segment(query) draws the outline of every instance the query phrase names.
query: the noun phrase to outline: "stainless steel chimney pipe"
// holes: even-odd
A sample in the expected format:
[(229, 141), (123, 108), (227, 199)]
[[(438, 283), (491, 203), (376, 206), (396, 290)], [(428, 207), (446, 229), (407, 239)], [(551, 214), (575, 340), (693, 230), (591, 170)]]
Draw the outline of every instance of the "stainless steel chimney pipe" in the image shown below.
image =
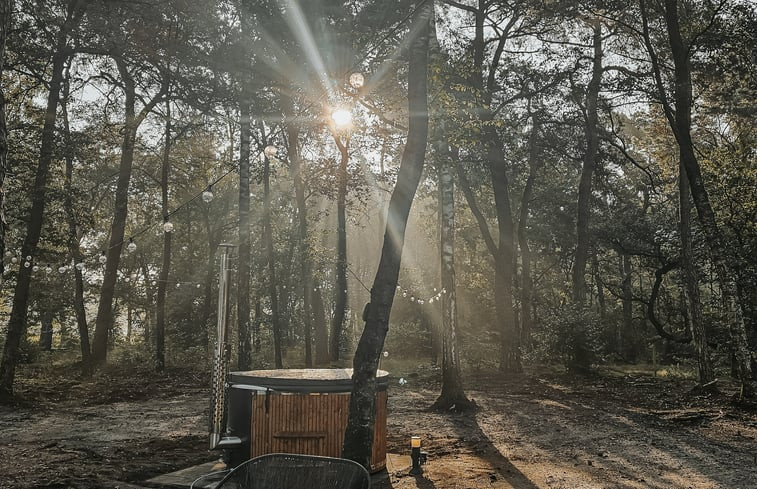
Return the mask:
[(217, 449), (222, 437), (223, 421), (226, 405), (226, 381), (229, 365), (229, 346), (227, 341), (228, 325), (228, 304), (230, 276), (229, 256), (234, 245), (224, 243), (219, 245), (221, 250), (220, 261), (219, 290), (218, 296), (217, 331), (214, 365), (212, 374), (210, 416), (210, 450)]

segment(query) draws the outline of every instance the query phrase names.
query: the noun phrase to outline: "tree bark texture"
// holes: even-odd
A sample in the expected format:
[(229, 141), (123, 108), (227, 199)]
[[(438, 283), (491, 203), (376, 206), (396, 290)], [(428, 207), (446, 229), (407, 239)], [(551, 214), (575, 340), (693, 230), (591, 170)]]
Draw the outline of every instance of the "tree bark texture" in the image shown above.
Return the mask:
[[(55, 146), (55, 128), (66, 59), (68, 58), (67, 45), (69, 33), (77, 16), (75, 10), (77, 3), (68, 10), (66, 20), (58, 34), (55, 52), (52, 57), (52, 70), (40, 143), (40, 153), (32, 193), (32, 204), (26, 234), (21, 251), (22, 257), (30, 256), (35, 257), (43, 223), (48, 174), (52, 163)], [(13, 393), (13, 384), (16, 368), (19, 358), (19, 350), (21, 339), (27, 326), (29, 292), (32, 275), (32, 267), (23, 267), (23, 261), (19, 267), (3, 352), (3, 356), (0, 362), (0, 401), (11, 397)]]
[(699, 290), (699, 282), (694, 261), (691, 227), (691, 215), (690, 190), (684, 166), (679, 164), (679, 229), (681, 240), (681, 262), (684, 281), (685, 299), (684, 297), (692, 337), (697, 355), (699, 382), (703, 385), (713, 380), (714, 376), (702, 310), (701, 300)]
[[(283, 363), (282, 352), (280, 311), (277, 290), (277, 280), (271, 218), (270, 172), (270, 159), (265, 155), (263, 173), (264, 201), (263, 217), (264, 239), (266, 250), (269, 279), (269, 293), (272, 316), (272, 328), (274, 347), (274, 362), (276, 368), (283, 368)], [(261, 133), (265, 132), (261, 126)], [(265, 145), (265, 136), (263, 139)]]
[(237, 368), (243, 371), (249, 370), (251, 366), (251, 338), (250, 333), (251, 323), (250, 298), (251, 268), (250, 264), (251, 256), (250, 199), (250, 142), (252, 129), (251, 124), (251, 105), (247, 94), (247, 90), (244, 86), (241, 90), (240, 103), (240, 149), (239, 172), (239, 215), (238, 232), (239, 239), (238, 262), (238, 283), (237, 306), (238, 336), (238, 345)]
[(691, 68), (690, 63), (691, 49), (684, 44), (679, 23), (678, 6), (677, 0), (665, 0), (665, 19), (674, 68), (675, 82), (673, 99), (675, 108), (673, 131), (679, 147), (680, 160), (685, 169), (701, 228), (704, 232), (711, 257), (721, 290), (725, 313), (725, 321), (741, 384), (741, 396), (752, 398), (755, 394), (755, 386), (752, 378), (751, 359), (742, 308), (738, 302), (738, 296), (734, 274), (727, 261), (726, 247), (713, 210), (696, 155), (691, 134), (692, 94)]
[[(5, 55), (5, 49), (8, 33), (11, 27), (12, 17), (12, 0), (0, 0), (0, 257), (4, 256), (6, 245), (6, 239), (7, 223), (5, 215), (5, 186), (4, 186), (6, 175), (10, 169), (7, 158), (8, 150), (8, 135), (6, 122), (5, 103), (5, 90), (2, 82), (3, 78)], [(0, 259), (0, 282), (5, 271), (5, 263)]]
[(522, 195), (518, 224), (518, 240), (521, 258), (521, 323), (520, 332), (521, 338), (520, 342), (522, 346), (528, 346), (531, 342), (531, 334), (533, 327), (532, 309), (533, 305), (533, 280), (531, 266), (531, 252), (528, 240), (527, 227), (531, 201), (533, 197), (537, 173), (541, 165), (538, 142), (540, 127), (540, 120), (534, 116), (532, 129), (529, 141), (529, 172)]
[[(62, 114), (64, 126), (64, 153), (65, 167), (64, 188), (65, 194), (63, 203), (68, 225), (68, 236), (67, 245), (72, 258), (75, 264), (83, 263), (83, 258), (80, 248), (80, 238), (78, 224), (74, 208), (73, 193), (74, 148), (70, 130), (68, 115), (68, 101), (69, 97), (68, 82), (66, 81), (63, 86), (64, 94), (62, 101)], [(92, 362), (88, 326), (84, 301), (84, 284), (82, 270), (75, 266), (72, 271), (74, 275), (74, 300), (73, 304), (80, 341), (80, 349), (82, 357), (82, 374), (89, 375), (92, 371)]]
[[(155, 329), (156, 353), (156, 369), (162, 372), (165, 368), (165, 341), (166, 319), (166, 300), (168, 280), (170, 272), (172, 245), (172, 233), (163, 231), (163, 246), (161, 268), (159, 273), (156, 303), (156, 325)], [(164, 149), (161, 167), (161, 211), (167, 223), (169, 216), (169, 194), (168, 190), (170, 166), (171, 134), (171, 107), (169, 98), (166, 102), (166, 115), (164, 139)]]
[(128, 194), (132, 171), (137, 131), (142, 121), (160, 100), (168, 87), (164, 84), (159, 91), (137, 114), (135, 110), (136, 94), (135, 82), (124, 59), (120, 55), (113, 56), (123, 84), (125, 98), (124, 105), (124, 123), (120, 162), (115, 197), (113, 219), (111, 224), (109, 245), (106, 251), (106, 261), (92, 347), (93, 362), (98, 366), (104, 365), (107, 355), (109, 337), (113, 324), (113, 304), (119, 264), (124, 242), (126, 221), (128, 213)]
[(455, 266), (455, 216), (454, 185), (451, 154), (442, 122), (438, 137), (438, 171), (440, 227), (440, 238), (441, 312), (441, 358), (442, 376), (441, 393), (431, 408), (442, 412), (455, 411), (465, 411), (474, 406), (465, 394), (461, 379), (457, 327), (457, 312)]
[(337, 251), (335, 277), (335, 305), (331, 328), (330, 343), (330, 354), (332, 362), (340, 359), (340, 352), (342, 336), (347, 305), (347, 248), (346, 223), (347, 169), (349, 154), (349, 137), (345, 138), (344, 142), (340, 141), (338, 133), (333, 135), (340, 152), (340, 161), (337, 178), (338, 189), (337, 198)]
[[(313, 288), (311, 274), (311, 258), (308, 237), (307, 206), (302, 162), (299, 151), (299, 129), (295, 121), (289, 117), (286, 122), (287, 137), (288, 143), (287, 147), (288, 157), (291, 167), (294, 183), (298, 222), (298, 235), (300, 258), (300, 277), (302, 289), (303, 307), (303, 319), (305, 346), (305, 365), (309, 367), (313, 365), (312, 340), (312, 298)], [(287, 105), (291, 107), (291, 102)]]
[(384, 237), (381, 256), (371, 292), (371, 301), (367, 311), (364, 329), (358, 344), (353, 363), (354, 369), (347, 428), (345, 434), (342, 456), (356, 461), (366, 467), (370, 467), (375, 416), (376, 376), (378, 362), (388, 329), (390, 315), (399, 272), (408, 216), (423, 169), (428, 132), (427, 73), (428, 65), (428, 41), (430, 14), (434, 2), (427, 2), (417, 10), (414, 25), (411, 32), (414, 37), (409, 47), (408, 94), (408, 109), (409, 117), (407, 141), (402, 156), (399, 172), (389, 205), (387, 225)]
[(572, 292), (574, 304), (584, 304), (586, 297), (586, 284), (585, 275), (591, 240), (589, 225), (591, 211), (592, 189), (592, 184), (596, 163), (598, 148), (598, 101), (602, 75), (602, 35), (601, 24), (597, 18), (593, 27), (593, 47), (594, 51), (591, 80), (587, 88), (585, 107), (585, 150), (578, 191), (576, 222), (576, 243), (575, 258), (572, 273)]

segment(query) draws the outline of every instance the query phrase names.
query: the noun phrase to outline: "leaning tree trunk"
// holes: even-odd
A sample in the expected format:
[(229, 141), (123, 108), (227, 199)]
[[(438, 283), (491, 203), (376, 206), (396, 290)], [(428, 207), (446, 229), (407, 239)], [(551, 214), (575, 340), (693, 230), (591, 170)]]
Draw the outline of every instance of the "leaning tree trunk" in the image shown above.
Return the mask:
[(443, 123), (442, 122), (439, 136), (438, 167), (440, 227), (441, 294), (441, 358), (442, 376), (441, 393), (431, 408), (442, 412), (455, 411), (466, 411), (474, 406), (465, 393), (461, 379), (457, 330), (457, 308), (454, 252), (455, 252), (455, 217), (454, 184), (451, 166), (456, 163), (452, 161)]
[(673, 129), (679, 148), (680, 160), (685, 169), (700, 224), (705, 235), (710, 254), (720, 287), (726, 314), (725, 319), (741, 385), (741, 396), (752, 398), (755, 394), (751, 368), (751, 357), (742, 310), (738, 301), (738, 295), (733, 272), (729, 266), (724, 238), (719, 229), (696, 155), (691, 134), (692, 90), (690, 59), (691, 49), (684, 45), (679, 23), (677, 0), (665, 0), (665, 18), (675, 73), (674, 103), (675, 109)]
[[(155, 328), (156, 350), (156, 367), (159, 372), (165, 369), (166, 300), (168, 280), (170, 271), (172, 248), (172, 232), (167, 232), (164, 228), (163, 237), (163, 248), (161, 269), (159, 274), (156, 304), (156, 324)], [(170, 98), (166, 102), (166, 115), (164, 141), (164, 149), (161, 168), (161, 210), (165, 223), (169, 222), (168, 194), (171, 141), (171, 113)]]
[(389, 204), (388, 215), (381, 256), (371, 292), (371, 301), (367, 307), (365, 325), (353, 360), (354, 372), (348, 419), (343, 447), (342, 456), (356, 461), (366, 467), (370, 467), (375, 416), (376, 388), (376, 373), (379, 359), (386, 335), (401, 262), (402, 250), (409, 213), (422, 172), (428, 133), (428, 108), (427, 95), (428, 41), (430, 14), (434, 2), (428, 2), (417, 12), (416, 28), (412, 30), (416, 37), (412, 41), (409, 49), (408, 92), (408, 136), (394, 190)]
[[(47, 180), (50, 166), (52, 162), (55, 143), (55, 127), (61, 88), (63, 80), (64, 66), (67, 55), (64, 51), (67, 43), (68, 19), (58, 37), (57, 50), (53, 57), (52, 71), (41, 138), (39, 160), (32, 190), (32, 205), (29, 217), (26, 236), (23, 243), (21, 253), (22, 258), (28, 256), (35, 258), (37, 247), (41, 233), (46, 200)], [(12, 396), (15, 372), (19, 357), (20, 342), (26, 328), (30, 285), (32, 276), (32, 267), (25, 267), (21, 259), (7, 331), (0, 368), (0, 401)]]
[(578, 191), (576, 225), (576, 242), (575, 259), (572, 274), (572, 288), (573, 302), (582, 306), (586, 298), (586, 283), (585, 276), (590, 244), (589, 224), (591, 211), (592, 183), (596, 163), (598, 147), (598, 99), (602, 75), (602, 37), (601, 24), (597, 18), (593, 27), (593, 43), (594, 53), (591, 79), (587, 89), (585, 113), (585, 139), (586, 145)]
[[(64, 86), (64, 95), (62, 101), (62, 114), (64, 126), (63, 138), (65, 147), (64, 152), (65, 167), (64, 188), (64, 206), (68, 227), (68, 236), (67, 245), (72, 258), (75, 264), (83, 263), (83, 258), (80, 248), (80, 238), (73, 200), (74, 193), (73, 186), (74, 152), (69, 123), (68, 114), (69, 86), (67, 80)], [(84, 289), (83, 274), (77, 265), (73, 267), (74, 278), (74, 308), (80, 340), (80, 348), (82, 356), (82, 374), (87, 375), (92, 374), (92, 362), (88, 328), (84, 298)]]
[(694, 259), (691, 230), (691, 214), (690, 191), (685, 171), (682, 165), (679, 165), (679, 213), (680, 221), (679, 226), (681, 241), (681, 253), (682, 269), (684, 277), (686, 307), (690, 324), (691, 334), (697, 354), (699, 377), (699, 382), (703, 385), (713, 380), (714, 376), (709, 350), (707, 337), (702, 310), (699, 288), (699, 284)]
[(106, 261), (92, 347), (92, 355), (95, 365), (100, 366), (106, 362), (109, 338), (113, 323), (113, 305), (119, 264), (124, 242), (126, 221), (128, 213), (128, 194), (131, 177), (137, 131), (142, 121), (160, 100), (168, 87), (164, 83), (159, 92), (136, 115), (135, 110), (136, 95), (134, 79), (123, 58), (115, 55), (114, 60), (118, 68), (123, 84), (125, 98), (124, 105), (125, 114), (119, 171), (115, 196), (114, 213), (110, 231), (110, 239), (106, 254)]
[(341, 143), (339, 134), (334, 133), (333, 137), (340, 151), (340, 161), (337, 178), (338, 183), (337, 198), (337, 252), (335, 276), (335, 305), (331, 328), (330, 345), (330, 356), (332, 361), (339, 360), (342, 335), (347, 304), (347, 248), (346, 225), (346, 202), (348, 174), (347, 167), (349, 156), (349, 136)]

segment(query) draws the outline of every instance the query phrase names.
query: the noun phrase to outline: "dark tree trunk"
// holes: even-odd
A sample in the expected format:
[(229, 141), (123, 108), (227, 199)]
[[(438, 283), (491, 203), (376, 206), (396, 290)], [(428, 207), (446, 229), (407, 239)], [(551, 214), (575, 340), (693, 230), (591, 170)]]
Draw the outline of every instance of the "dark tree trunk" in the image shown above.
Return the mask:
[[(5, 216), (5, 188), (4, 181), (9, 169), (7, 157), (8, 151), (8, 136), (6, 122), (4, 87), (2, 83), (5, 57), (5, 49), (8, 33), (11, 27), (12, 19), (12, 0), (0, 0), (0, 257), (4, 257), (6, 245), (6, 239), (7, 222)], [(0, 281), (2, 281), (5, 270), (4, 262), (0, 258)]]
[(593, 43), (594, 53), (591, 79), (587, 89), (585, 109), (585, 135), (586, 145), (578, 191), (576, 225), (576, 242), (575, 259), (572, 274), (572, 293), (574, 303), (581, 305), (586, 301), (586, 284), (585, 275), (591, 240), (589, 229), (592, 193), (592, 182), (596, 164), (598, 145), (598, 100), (602, 75), (602, 34), (600, 20), (596, 19), (593, 26)]
[(596, 252), (592, 256), (592, 267), (595, 280), (597, 288), (597, 299), (599, 310), (600, 317), (603, 321), (606, 317), (606, 303), (604, 293), (604, 287), (599, 268), (599, 264)]
[(323, 300), (322, 291), (320, 287), (316, 287), (313, 291), (313, 323), (314, 331), (315, 365), (325, 365), (329, 363), (330, 358), (328, 348), (328, 333), (326, 317), (326, 312)]
[[(156, 324), (155, 329), (156, 351), (156, 367), (158, 371), (163, 371), (165, 367), (166, 300), (168, 280), (170, 272), (172, 245), (172, 232), (163, 231), (163, 248), (161, 268), (159, 274), (156, 304)], [(164, 149), (161, 168), (161, 210), (165, 223), (169, 220), (168, 193), (170, 162), (171, 138), (171, 121), (170, 98), (166, 103), (166, 115), (164, 141)]]
[(347, 252), (346, 221), (347, 167), (349, 156), (349, 136), (342, 142), (339, 135), (335, 133), (334, 138), (340, 152), (340, 161), (337, 178), (338, 185), (337, 198), (337, 251), (335, 275), (335, 305), (331, 328), (330, 343), (330, 355), (332, 362), (340, 359), (340, 349), (342, 341), (342, 335), (347, 304)]
[[(58, 36), (56, 51), (52, 59), (52, 71), (40, 144), (40, 154), (32, 192), (32, 204), (25, 238), (22, 246), (21, 255), (35, 257), (43, 223), (47, 181), (50, 166), (52, 162), (55, 143), (55, 127), (65, 62), (68, 56), (65, 51), (73, 12), (70, 9), (67, 19)], [(0, 401), (10, 398), (13, 393), (13, 384), (16, 368), (19, 358), (19, 346), (27, 324), (29, 292), (32, 275), (32, 268), (21, 264), (18, 273), (0, 368)]]
[(417, 37), (411, 41), (409, 50), (408, 91), (408, 108), (409, 118), (407, 142), (405, 146), (395, 187), (391, 197), (381, 256), (371, 292), (371, 301), (367, 311), (365, 326), (357, 347), (353, 362), (354, 372), (348, 419), (343, 447), (342, 456), (356, 461), (366, 467), (370, 467), (375, 416), (376, 384), (376, 373), (380, 355), (388, 329), (390, 315), (398, 277), (408, 217), (413, 200), (422, 172), (428, 133), (427, 76), (428, 62), (428, 41), (430, 14), (434, 2), (429, 2), (419, 8), (415, 22), (419, 24), (417, 29), (410, 29)]
[[(263, 176), (264, 196), (263, 223), (269, 279), (269, 292), (272, 315), (272, 328), (274, 348), (274, 362), (276, 368), (283, 368), (281, 336), (280, 312), (278, 300), (276, 271), (271, 216), (270, 175), (270, 159), (265, 155), (264, 160)], [(264, 128), (261, 126), (261, 134), (264, 134)], [(263, 137), (264, 145), (266, 144), (265, 137)]]
[(622, 327), (618, 331), (616, 341), (617, 353), (625, 358), (626, 349), (625, 338), (632, 337), (633, 325), (633, 299), (632, 276), (632, 265), (630, 257), (626, 253), (621, 253), (620, 271), (622, 278), (622, 318), (623, 316)]
[(240, 103), (240, 151), (239, 174), (239, 223), (238, 227), (239, 239), (238, 264), (238, 292), (237, 296), (238, 348), (237, 369), (244, 371), (249, 370), (251, 366), (250, 307), (250, 292), (251, 272), (250, 261), (251, 257), (250, 212), (250, 142), (252, 129), (251, 124), (251, 108), (246, 88), (241, 89)]
[[(68, 115), (68, 101), (69, 97), (68, 82), (64, 86), (64, 96), (62, 100), (62, 112), (64, 127), (64, 141), (65, 147), (64, 151), (65, 169), (64, 189), (65, 194), (63, 203), (66, 215), (68, 227), (68, 238), (67, 243), (69, 251), (75, 264), (83, 263), (83, 257), (80, 250), (80, 239), (77, 219), (74, 208), (73, 172), (74, 168), (73, 143), (71, 137)], [(75, 313), (80, 341), (80, 348), (82, 356), (82, 374), (89, 375), (92, 371), (92, 362), (88, 328), (84, 298), (84, 286), (82, 270), (74, 265), (73, 269), (75, 285), (73, 306)]]
[(694, 261), (691, 228), (691, 209), (689, 185), (683, 165), (679, 165), (679, 215), (680, 219), (679, 228), (681, 239), (681, 262), (685, 287), (685, 307), (690, 327), (691, 334), (697, 354), (699, 378), (700, 384), (706, 384), (713, 380), (714, 376), (702, 310), (699, 288), (699, 282)]
[(114, 212), (110, 232), (110, 239), (106, 254), (106, 261), (92, 347), (93, 362), (98, 366), (104, 365), (106, 360), (110, 335), (113, 324), (113, 304), (119, 264), (124, 242), (126, 221), (128, 213), (128, 193), (132, 170), (137, 130), (144, 119), (165, 94), (167, 87), (164, 83), (160, 91), (143, 108), (137, 115), (135, 111), (135, 82), (123, 58), (113, 56), (123, 83), (125, 99), (124, 106), (125, 114), (119, 171), (115, 196)]
[(673, 130), (679, 149), (679, 156), (689, 181), (691, 193), (701, 227), (704, 232), (711, 257), (721, 290), (726, 315), (725, 319), (742, 389), (740, 394), (745, 397), (754, 397), (755, 391), (751, 368), (751, 357), (742, 310), (738, 301), (738, 295), (733, 272), (727, 262), (727, 254), (723, 236), (719, 229), (696, 155), (691, 134), (692, 92), (691, 69), (690, 63), (691, 49), (685, 45), (680, 30), (677, 0), (665, 0), (665, 17), (675, 76)]
[(261, 347), (261, 340), (260, 335), (262, 319), (262, 307), (260, 297), (258, 296), (255, 302), (254, 314), (253, 331), (253, 351), (256, 353), (260, 353)]
[(529, 174), (524, 187), (519, 215), (518, 228), (518, 240), (521, 257), (521, 326), (520, 330), (521, 340), (521, 345), (526, 346), (530, 345), (533, 326), (532, 310), (533, 304), (533, 282), (531, 266), (531, 254), (527, 230), (530, 205), (533, 195), (537, 172), (540, 167), (538, 139), (540, 128), (540, 121), (534, 116), (532, 131), (529, 140)]
[(45, 310), (42, 314), (40, 320), (41, 325), (39, 342), (39, 346), (42, 351), (46, 351), (48, 352), (52, 350), (53, 334), (53, 313), (49, 310)]
[[(298, 222), (298, 243), (300, 255), (300, 277), (302, 289), (303, 307), (303, 320), (305, 347), (305, 366), (313, 366), (312, 341), (312, 289), (310, 248), (308, 242), (307, 207), (303, 169), (299, 151), (299, 129), (292, 117), (286, 120), (287, 140), (288, 140), (287, 151), (294, 182)], [(291, 111), (291, 100), (286, 100), (287, 108)]]

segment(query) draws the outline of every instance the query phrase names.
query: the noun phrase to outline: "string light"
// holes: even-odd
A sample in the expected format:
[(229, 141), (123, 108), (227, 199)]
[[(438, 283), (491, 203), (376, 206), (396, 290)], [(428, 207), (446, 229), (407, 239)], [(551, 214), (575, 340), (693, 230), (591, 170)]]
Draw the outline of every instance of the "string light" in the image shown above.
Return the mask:
[(169, 217), (166, 215), (164, 218), (163, 229), (165, 233), (171, 233), (174, 229), (174, 225), (169, 221)]
[(209, 203), (213, 200), (214, 196), (214, 195), (212, 191), (212, 185), (208, 185), (207, 189), (201, 194), (201, 198), (205, 203)]
[(29, 268), (31, 265), (32, 264), (28, 261), (25, 261), (24, 263), (24, 267)]
[(66, 273), (67, 269), (67, 267), (65, 266), (60, 266), (58, 269), (58, 271), (61, 275)]
[(129, 242), (127, 246), (127, 250), (129, 253), (133, 253), (136, 251), (137, 247), (136, 243), (134, 242), (133, 237), (129, 237)]
[(45, 268), (45, 272), (46, 274), (50, 274), (52, 271), (52, 269), (48, 264)]
[(75, 266), (77, 270), (82, 271), (85, 267), (85, 266), (84, 262), (80, 262), (75, 265)]
[(275, 157), (278, 151), (276, 147), (272, 145), (267, 145), (264, 149), (264, 155), (269, 158)]
[(98, 259), (101, 264), (103, 265), (107, 262), (107, 258), (104, 249), (103, 251), (102, 249), (101, 254)]

